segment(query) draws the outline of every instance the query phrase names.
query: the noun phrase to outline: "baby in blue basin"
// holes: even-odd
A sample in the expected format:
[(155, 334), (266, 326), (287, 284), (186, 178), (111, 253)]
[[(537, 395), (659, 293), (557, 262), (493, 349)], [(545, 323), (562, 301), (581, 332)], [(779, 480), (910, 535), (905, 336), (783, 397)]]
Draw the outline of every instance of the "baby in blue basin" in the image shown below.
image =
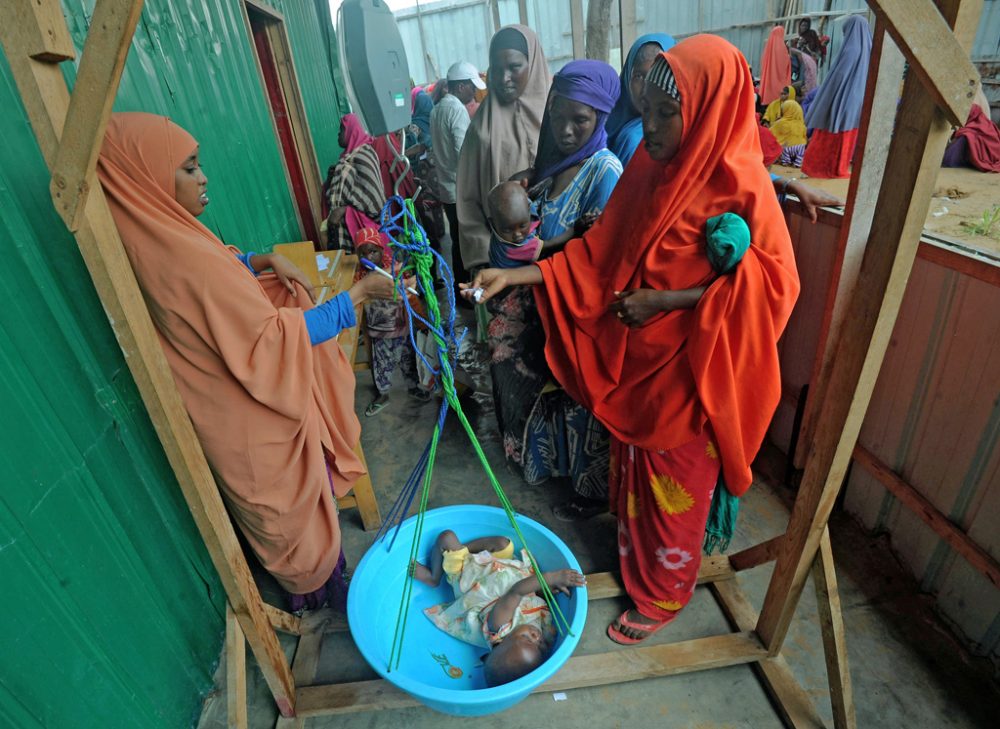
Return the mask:
[[(445, 530), (438, 536), (428, 565), (414, 564), (414, 577), (433, 588), (439, 585), (443, 574), (455, 592), (455, 600), (425, 609), (425, 614), (440, 629), (464, 642), (491, 649), (483, 664), (486, 684), (492, 687), (515, 680), (539, 666), (551, 652), (556, 633), (547, 604), (537, 593), (541, 586), (525, 554), (516, 560), (512, 540), (501, 536), (479, 538), (463, 544), (452, 530)], [(565, 569), (544, 573), (543, 577), (553, 592), (571, 593), (569, 589), (585, 585), (585, 577), (576, 570)]]

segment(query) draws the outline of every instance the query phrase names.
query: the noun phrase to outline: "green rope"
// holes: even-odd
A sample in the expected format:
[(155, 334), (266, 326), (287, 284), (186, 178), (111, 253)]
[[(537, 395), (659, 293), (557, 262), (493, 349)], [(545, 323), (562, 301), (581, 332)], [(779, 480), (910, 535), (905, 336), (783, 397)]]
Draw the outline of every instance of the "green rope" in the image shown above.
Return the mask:
[[(516, 512), (495, 475), (458, 399), (449, 354), (449, 343), (443, 338), (442, 319), (439, 302), (433, 294), (424, 297), (427, 307), (428, 320), (433, 324), (431, 331), (438, 349), (442, 390), (449, 406), (456, 414), (481, 464), (517, 538), (528, 555), (528, 559), (541, 587), (541, 591), (558, 631), (573, 635), (570, 624), (559, 606), (516, 521)], [(433, 432), (423, 481), (404, 588), (401, 596), (389, 661), (388, 671), (399, 668), (412, 596), (413, 570), (418, 558), (434, 465), (441, 434), (440, 423)], [(426, 235), (419, 225), (411, 226), (411, 217), (415, 222), (416, 216), (412, 200), (405, 200), (403, 232), (408, 242), (419, 244), (419, 251), (408, 247), (409, 260), (397, 276), (411, 271), (416, 275), (422, 291), (432, 292), (434, 256), (430, 251)], [(390, 246), (397, 247), (397, 242), (393, 239)], [(396, 290), (401, 289), (398, 277)]]

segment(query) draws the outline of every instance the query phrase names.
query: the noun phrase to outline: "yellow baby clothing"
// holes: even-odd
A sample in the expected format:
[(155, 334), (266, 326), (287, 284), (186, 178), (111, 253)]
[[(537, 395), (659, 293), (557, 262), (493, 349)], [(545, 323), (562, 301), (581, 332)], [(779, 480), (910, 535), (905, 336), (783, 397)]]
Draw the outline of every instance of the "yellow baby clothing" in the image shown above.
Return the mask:
[(491, 632), (488, 617), (497, 600), (509, 591), (512, 586), (533, 574), (526, 552), (522, 551), (520, 560), (513, 557), (514, 551), (512, 542), (508, 542), (507, 548), (491, 554), (488, 550), (472, 555), (467, 548), (444, 552), (443, 570), (455, 594), (455, 601), (438, 604), (424, 610), (425, 615), (441, 630), (467, 643), (491, 648), (502, 640), (515, 628), (524, 624), (533, 624), (541, 631), (547, 642), (552, 642), (556, 631), (544, 599), (534, 594), (522, 597), (512, 620)]

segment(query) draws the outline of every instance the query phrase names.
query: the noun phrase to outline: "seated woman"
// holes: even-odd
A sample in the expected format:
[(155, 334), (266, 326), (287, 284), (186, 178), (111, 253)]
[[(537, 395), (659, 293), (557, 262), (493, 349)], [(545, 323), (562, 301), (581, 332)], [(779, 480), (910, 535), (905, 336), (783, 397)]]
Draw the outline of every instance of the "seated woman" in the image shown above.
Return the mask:
[[(553, 477), (569, 478), (577, 496), (555, 510), (557, 517), (567, 519), (585, 518), (606, 508), (607, 434), (586, 409), (561, 390), (546, 387), (552, 378), (544, 357), (544, 334), (530, 287), (516, 287), (492, 302), (489, 308), (494, 316), (488, 327), (494, 400), (506, 458), (518, 467), (528, 484), (539, 484)], [(541, 128), (536, 168), (526, 172), (540, 223), (536, 232), (542, 243), (541, 258), (552, 254), (577, 234), (578, 222), (595, 217), (602, 211), (621, 173), (621, 163), (608, 149), (604, 123), (619, 94), (618, 76), (608, 64), (596, 60), (571, 61), (555, 76)]]
[(770, 125), (770, 130), (782, 148), (779, 164), (787, 166), (800, 167), (807, 141), (806, 132), (802, 109), (796, 101), (789, 99), (782, 102), (779, 117)]
[[(343, 496), (365, 471), (355, 452), (361, 430), (353, 407), (355, 382), (352, 367), (333, 338), (343, 328), (355, 325), (354, 307), (371, 296), (391, 297), (391, 286), (383, 277), (369, 277), (324, 305), (312, 309), (306, 276), (281, 256), (254, 256), (225, 245), (197, 219), (207, 204), (207, 181), (199, 165), (199, 145), (191, 135), (162, 116), (140, 113), (113, 114), (98, 162), (99, 178), (183, 401), (231, 515), (259, 559), (287, 593), (292, 611), (321, 606), (329, 597), (341, 609), (347, 593), (335, 496)], [(272, 266), (275, 274), (257, 274), (263, 266)]]
[(326, 223), (329, 248), (354, 251), (353, 238), (361, 229), (378, 226), (374, 221), (378, 221), (387, 198), (383, 189), (380, 161), (374, 146), (374, 139), (367, 133), (356, 115), (351, 113), (342, 116), (338, 140), (338, 144), (344, 149), (336, 165), (330, 167), (324, 189), (324, 197), (328, 200), (329, 212)]
[(794, 86), (785, 86), (781, 91), (779, 97), (767, 105), (766, 109), (762, 118), (762, 123), (769, 128), (781, 115), (781, 107), (784, 102), (789, 101), (795, 101), (797, 96), (797, 92)]
[[(597, 224), (554, 256), (522, 268), (481, 271), (473, 283), (487, 300), (510, 285), (534, 285), (538, 311), (545, 329), (547, 362), (569, 395), (591, 411), (612, 434), (611, 501), (617, 510), (619, 559), (625, 588), (634, 605), (608, 627), (608, 636), (620, 643), (638, 643), (672, 621), (693, 595), (713, 489), (721, 487), (738, 497), (752, 484), (751, 465), (782, 393), (777, 344), (797, 297), (799, 285), (790, 238), (756, 142), (752, 78), (739, 50), (718, 36), (699, 35), (681, 41), (658, 58), (649, 73), (641, 103), (645, 148), (635, 154)], [(706, 221), (727, 211), (740, 216), (750, 228), (750, 246), (731, 273), (718, 273), (705, 254)]]

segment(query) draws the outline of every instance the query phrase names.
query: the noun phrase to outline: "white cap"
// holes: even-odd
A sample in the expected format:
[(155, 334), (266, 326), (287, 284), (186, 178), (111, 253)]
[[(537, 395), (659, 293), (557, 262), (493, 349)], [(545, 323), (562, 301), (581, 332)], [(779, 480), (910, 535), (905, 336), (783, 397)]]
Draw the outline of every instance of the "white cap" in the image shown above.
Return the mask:
[(478, 71), (474, 65), (465, 61), (454, 63), (447, 71), (447, 80), (450, 82), (455, 82), (467, 80), (471, 81), (476, 88), (483, 91), (487, 88), (480, 76)]

